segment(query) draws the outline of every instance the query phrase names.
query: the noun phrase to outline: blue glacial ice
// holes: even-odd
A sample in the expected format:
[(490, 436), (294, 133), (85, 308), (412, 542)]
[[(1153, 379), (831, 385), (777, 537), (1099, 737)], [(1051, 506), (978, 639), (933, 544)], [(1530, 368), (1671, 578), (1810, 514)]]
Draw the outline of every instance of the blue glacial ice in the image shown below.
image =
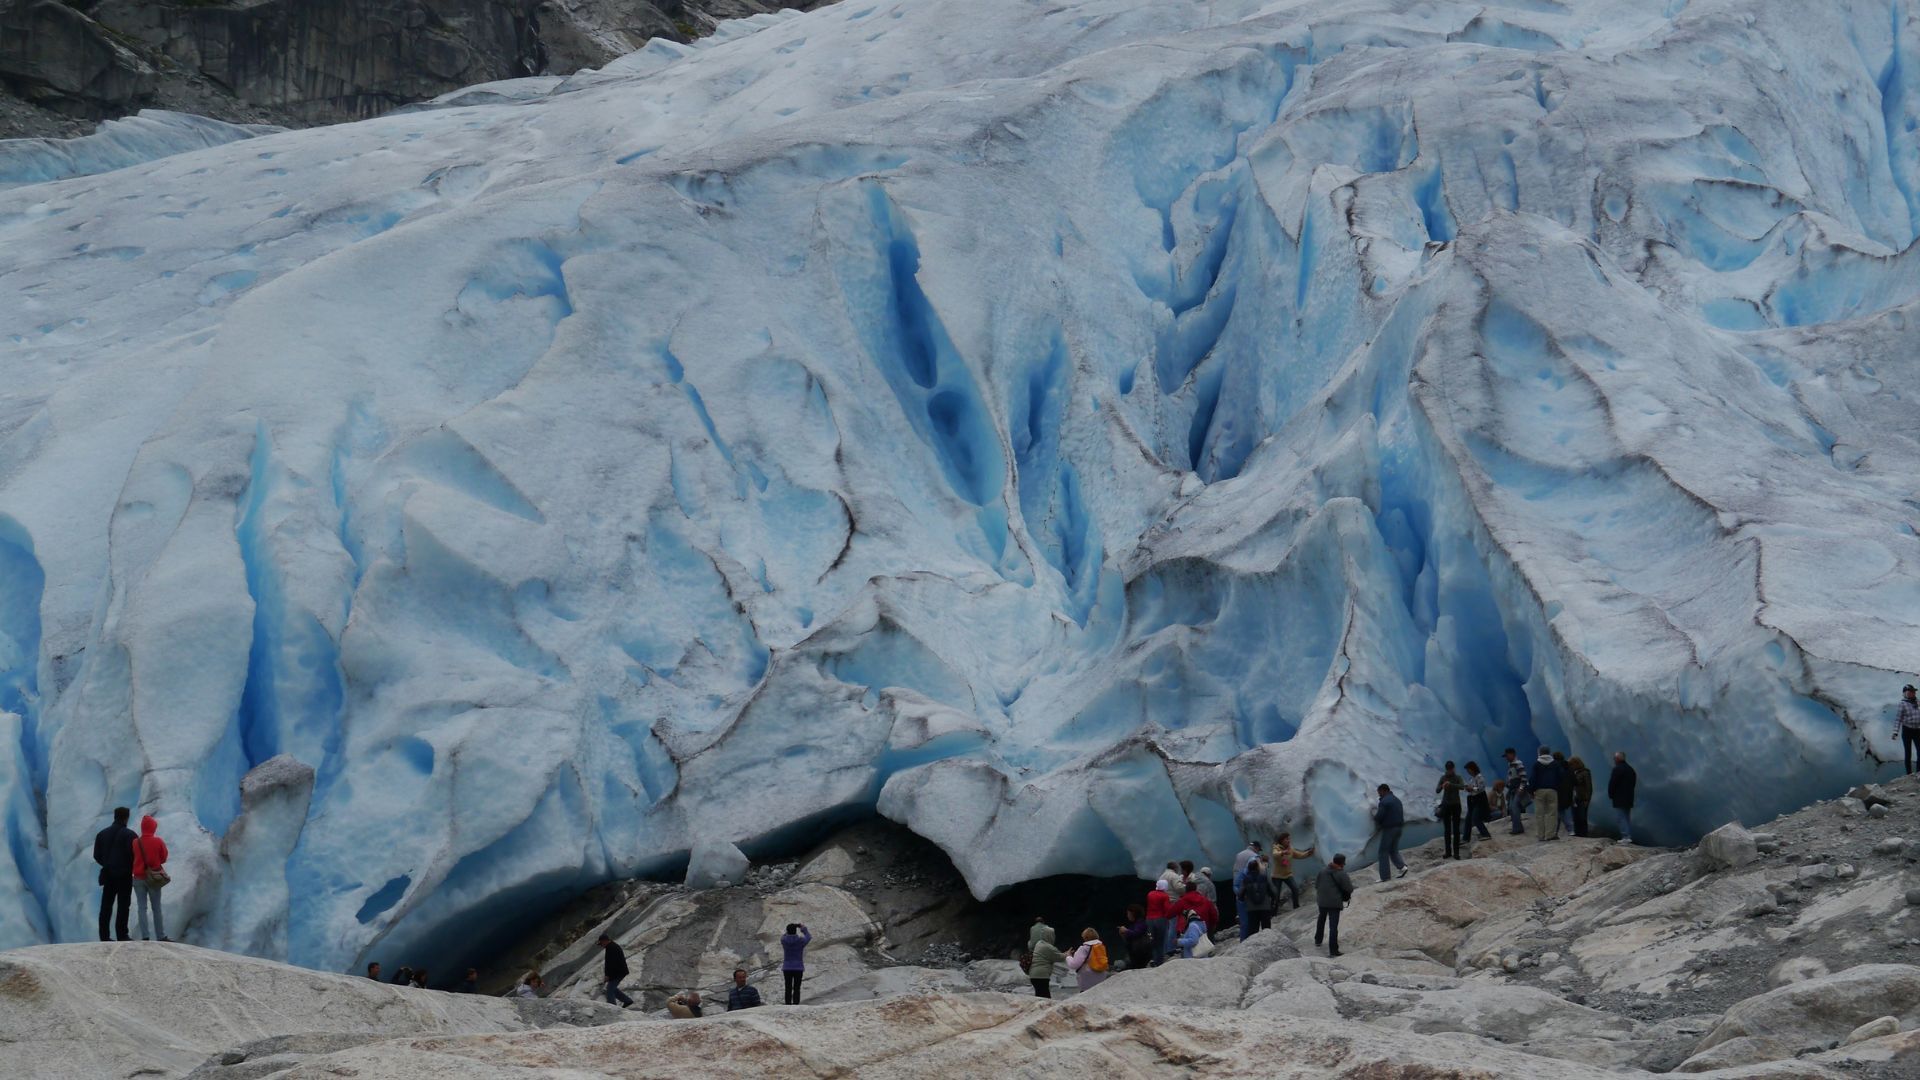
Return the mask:
[(1242, 0), (851, 0), (805, 15), (751, 19), (694, 48), (657, 43), (596, 73), (497, 84), (368, 122), (111, 159), (40, 145), (7, 159), (44, 176), (0, 192), (0, 886), (0, 946), (92, 934), (90, 836), (116, 803), (157, 814), (178, 863), (169, 903), (186, 939), (322, 967), (468, 951), (554, 899), (613, 876), (683, 872), (691, 851), (769, 853), (832, 821), (879, 811), (943, 846), (980, 896), (1044, 874), (1141, 872), (1285, 824), (1324, 848), (1365, 849), (1371, 787), (1430, 788), (1439, 764), (1545, 740), (1598, 762), (1624, 748), (1641, 767), (1640, 830), (1675, 841), (1735, 817), (1757, 820), (1886, 769), (1889, 704), (1920, 656), (1920, 296), (1919, 6), (1903, 2)]

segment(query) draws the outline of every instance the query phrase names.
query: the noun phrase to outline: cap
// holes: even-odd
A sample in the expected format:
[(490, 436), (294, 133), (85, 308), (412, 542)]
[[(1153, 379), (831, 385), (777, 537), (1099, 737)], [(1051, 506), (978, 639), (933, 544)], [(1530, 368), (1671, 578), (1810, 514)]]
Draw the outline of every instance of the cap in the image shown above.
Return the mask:
[(1903, 686), (1903, 692), (1916, 692), (1916, 687), (1911, 684)]

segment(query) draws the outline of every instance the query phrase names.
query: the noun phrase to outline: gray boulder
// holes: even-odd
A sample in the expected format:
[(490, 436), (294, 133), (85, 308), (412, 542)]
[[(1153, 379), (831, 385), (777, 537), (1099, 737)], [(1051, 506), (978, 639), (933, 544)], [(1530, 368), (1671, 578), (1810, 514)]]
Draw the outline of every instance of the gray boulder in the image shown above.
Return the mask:
[(1807, 1050), (1822, 1051), (1842, 1041), (1863, 1025), (1890, 1015), (1904, 1027), (1920, 1023), (1920, 966), (1897, 964), (1860, 965), (1831, 975), (1804, 980), (1743, 1001), (1730, 1008), (1677, 1071), (1699, 1072), (1789, 1058)]
[(1741, 868), (1751, 863), (1758, 857), (1758, 847), (1753, 835), (1737, 823), (1729, 823), (1702, 837), (1697, 850), (1697, 864), (1702, 872)]

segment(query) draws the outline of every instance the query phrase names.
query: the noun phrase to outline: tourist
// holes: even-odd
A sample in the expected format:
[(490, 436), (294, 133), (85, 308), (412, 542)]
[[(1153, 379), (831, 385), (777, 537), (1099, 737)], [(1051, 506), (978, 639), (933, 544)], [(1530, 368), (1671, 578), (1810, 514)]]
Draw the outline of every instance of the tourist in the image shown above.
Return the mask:
[(1897, 704), (1895, 737), (1902, 741), (1903, 757), (1906, 775), (1911, 775), (1920, 769), (1920, 699), (1916, 699), (1916, 686), (1909, 684), (1902, 688), (1902, 700)]
[(784, 1004), (797, 1005), (801, 1003), (801, 987), (805, 971), (804, 956), (805, 950), (811, 939), (810, 931), (804, 924), (789, 923), (781, 940), (783, 955), (782, 971), (785, 988)]
[(428, 976), (428, 969), (418, 968), (412, 972), (410, 984), (414, 987), (423, 989), (427, 988)]
[(597, 943), (604, 952), (603, 978), (606, 1002), (625, 1008), (633, 1004), (632, 999), (621, 990), (620, 983), (631, 973), (622, 947), (607, 934), (603, 933), (598, 936)]
[(1520, 835), (1524, 834), (1523, 812), (1526, 807), (1528, 775), (1514, 748), (1509, 747), (1503, 753), (1509, 769), (1506, 795), (1508, 812), (1511, 819), (1511, 835)]
[(460, 985), (459, 992), (465, 994), (479, 994), (479, 990), (477, 969), (470, 967), (466, 972), (464, 979)]
[(1466, 782), (1456, 770), (1455, 763), (1450, 760), (1445, 763), (1443, 775), (1438, 782), (1435, 789), (1440, 798), (1437, 808), (1437, 815), (1443, 831), (1443, 858), (1458, 859), (1464, 836), (1462, 793), (1466, 790)]
[(1572, 772), (1566, 754), (1560, 751), (1553, 751), (1553, 761), (1559, 770), (1557, 796), (1559, 833), (1570, 835), (1574, 833), (1573, 809), (1573, 785)]
[(676, 1019), (702, 1018), (703, 1014), (701, 998), (697, 990), (689, 990), (683, 993), (674, 995), (668, 999), (667, 1008), (669, 1015)]
[(1254, 933), (1271, 928), (1273, 910), (1276, 905), (1276, 892), (1263, 860), (1256, 859), (1249, 862), (1237, 900), (1240, 906), (1239, 939), (1243, 941)]
[(1152, 936), (1153, 954), (1151, 964), (1156, 965), (1163, 961), (1168, 951), (1168, 943), (1171, 939), (1171, 921), (1173, 913), (1173, 898), (1168, 880), (1158, 880), (1148, 895), (1145, 910), (1147, 923)]
[(1194, 958), (1196, 948), (1207, 933), (1207, 924), (1203, 916), (1197, 909), (1187, 908), (1180, 912), (1183, 924), (1179, 940), (1181, 958), (1190, 959)]
[(1404, 824), (1404, 811), (1400, 800), (1392, 792), (1389, 785), (1383, 783), (1378, 786), (1378, 802), (1373, 812), (1373, 819), (1379, 831), (1378, 868), (1379, 878), (1383, 883), (1391, 879), (1390, 865), (1397, 868), (1403, 878), (1408, 870), (1398, 850)]
[(1239, 852), (1236, 856), (1234, 864), (1234, 870), (1236, 878), (1236, 887), (1238, 882), (1238, 876), (1244, 869), (1248, 861), (1262, 854), (1262, 843), (1257, 839), (1250, 838), (1246, 849)]
[(1632, 844), (1631, 823), (1631, 812), (1634, 806), (1637, 783), (1637, 773), (1627, 762), (1623, 752), (1616, 752), (1613, 757), (1614, 764), (1611, 772), (1607, 789), (1610, 801), (1620, 821), (1620, 842)]
[(541, 975), (536, 971), (528, 971), (509, 993), (509, 997), (525, 999), (537, 999), (544, 984)]
[(1486, 781), (1478, 762), (1470, 761), (1465, 765), (1466, 777), (1466, 808), (1467, 818), (1461, 834), (1461, 842), (1464, 847), (1471, 839), (1471, 833), (1477, 830), (1481, 839), (1492, 839), (1487, 824), (1493, 815)]
[(1213, 882), (1211, 881), (1209, 868), (1202, 868), (1196, 871), (1193, 861), (1182, 861), (1181, 867), (1188, 889), (1199, 893), (1211, 903), (1217, 903), (1217, 895)]
[(381, 982), (381, 965), (377, 962), (369, 962), (366, 968), (366, 977), (375, 982)]
[[(113, 811), (112, 824), (97, 832), (92, 855), (99, 866), (98, 882), (102, 890), (98, 922), (100, 940), (129, 941), (129, 911), (131, 899), (135, 833), (127, 826), (131, 809), (119, 806)], [(110, 920), (115, 936), (109, 936)]]
[(1293, 849), (1290, 832), (1282, 832), (1272, 848), (1271, 877), (1275, 884), (1276, 900), (1278, 889), (1283, 885), (1290, 895), (1293, 909), (1298, 910), (1300, 903), (1299, 889), (1294, 879), (1293, 860), (1311, 857), (1315, 850), (1312, 846), (1304, 851)]
[(1504, 821), (1507, 816), (1507, 781), (1503, 778), (1494, 780), (1488, 790), (1488, 821)]
[(392, 981), (392, 985), (410, 985), (412, 981), (412, 967), (404, 965), (397, 970), (395, 978)]
[(1108, 960), (1105, 947), (1096, 930), (1090, 927), (1083, 930), (1081, 943), (1067, 959), (1067, 967), (1074, 973), (1079, 991), (1086, 991), (1104, 981), (1108, 975)]
[(1318, 907), (1314, 944), (1319, 945), (1325, 938), (1330, 958), (1340, 956), (1338, 929), (1341, 911), (1353, 894), (1354, 886), (1345, 869), (1346, 858), (1344, 854), (1336, 854), (1330, 863), (1322, 869), (1316, 880), (1316, 899)]
[(1574, 836), (1586, 838), (1589, 834), (1589, 809), (1594, 793), (1593, 774), (1577, 754), (1568, 760), (1572, 792), (1572, 821)]
[(1536, 840), (1545, 841), (1558, 839), (1559, 818), (1558, 813), (1559, 790), (1562, 780), (1563, 767), (1556, 761), (1551, 750), (1543, 745), (1540, 749), (1528, 778), (1534, 801), (1534, 824)]
[[(157, 835), (158, 822), (153, 816), (143, 816), (140, 836), (134, 841), (133, 852), (132, 888), (138, 915), (140, 940), (170, 941), (165, 932), (161, 903), (161, 890), (171, 879), (163, 867), (169, 855), (164, 840)], [(151, 911), (152, 931), (149, 935), (149, 911)]]
[(748, 972), (742, 968), (736, 968), (733, 973), (733, 986), (728, 993), (727, 1004), (727, 1012), (759, 1007), (762, 1003), (758, 990), (748, 984)]
[(1031, 930), (1025, 973), (1032, 983), (1036, 997), (1051, 999), (1051, 981), (1064, 957), (1054, 943), (1054, 929), (1038, 921)]
[(1128, 906), (1126, 913), (1127, 923), (1117, 927), (1127, 950), (1126, 965), (1128, 969), (1143, 969), (1151, 966), (1153, 959), (1151, 940), (1152, 931), (1145, 916), (1144, 908), (1137, 904)]
[[(1218, 920), (1218, 909), (1215, 903), (1208, 899), (1195, 888), (1190, 888), (1175, 901), (1176, 908), (1190, 908), (1197, 911), (1210, 927), (1216, 925)], [(1249, 862), (1249, 868), (1256, 864), (1259, 860)]]

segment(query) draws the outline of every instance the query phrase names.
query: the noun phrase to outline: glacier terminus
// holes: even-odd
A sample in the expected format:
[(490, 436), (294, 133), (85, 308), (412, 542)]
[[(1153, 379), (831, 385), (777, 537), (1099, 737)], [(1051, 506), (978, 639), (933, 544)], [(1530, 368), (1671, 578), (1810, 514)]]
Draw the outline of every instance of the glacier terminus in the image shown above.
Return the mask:
[(96, 875), (87, 844), (115, 804), (157, 816), (173, 850), (169, 920), (187, 941), (341, 971), (383, 955), (461, 955), (589, 885), (785, 850), (835, 823), (880, 813), (942, 847), (980, 898), (1047, 875), (1146, 875), (1183, 851), (1228, 861), (1250, 831), (1361, 853), (1375, 784), (1424, 792), (1442, 763), (1550, 743), (1599, 762), (1624, 749), (1641, 773), (1635, 833), (1686, 841), (1732, 818), (1758, 821), (1886, 771), (1891, 709), (1920, 654), (1920, 4), (1898, 0), (849, 0), (805, 14), (756, 15), (691, 46), (657, 41), (592, 73), (496, 83), (366, 122), (280, 133), (151, 114), (82, 145), (0, 151), (0, 886), (0, 947), (91, 938)]

